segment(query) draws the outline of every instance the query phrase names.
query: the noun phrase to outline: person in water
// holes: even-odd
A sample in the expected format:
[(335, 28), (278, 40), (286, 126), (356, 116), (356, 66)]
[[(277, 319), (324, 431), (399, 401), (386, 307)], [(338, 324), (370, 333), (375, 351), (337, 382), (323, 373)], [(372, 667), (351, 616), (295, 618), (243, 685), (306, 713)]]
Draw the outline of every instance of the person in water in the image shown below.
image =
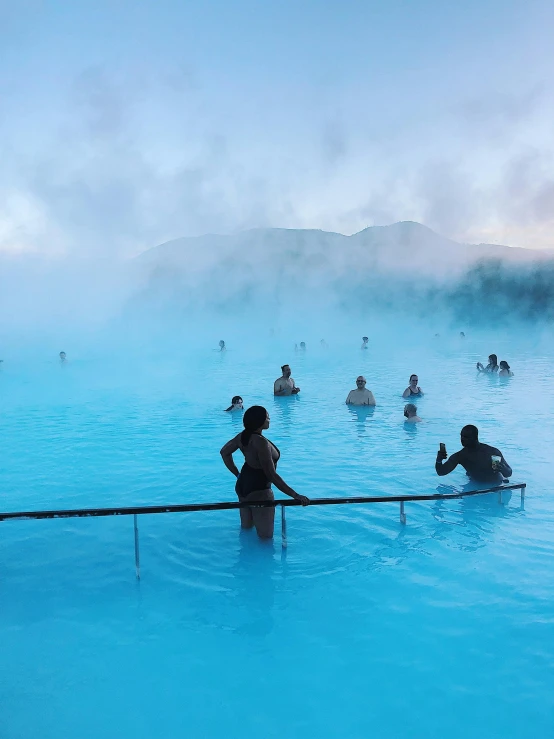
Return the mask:
[(356, 389), (350, 391), (346, 400), (346, 404), (360, 406), (375, 406), (376, 402), (372, 392), (366, 388), (366, 378), (360, 375), (356, 380)]
[(239, 411), (243, 411), (243, 399), (239, 396), (233, 396), (231, 404), (225, 411), (226, 412)]
[(222, 352), (226, 351), (226, 347), (225, 342), (224, 340), (220, 340), (219, 343), (219, 351)]
[(324, 338), (320, 342), (320, 344), (321, 348), (326, 349), (328, 348), (328, 345)]
[(462, 338), (465, 338), (465, 334), (462, 330), (459, 335), (461, 339)]
[(405, 405), (404, 410), (405, 423), (417, 423), (423, 421), (417, 414), (417, 408), (414, 404), (410, 403)]
[(306, 343), (302, 341), (301, 343), (300, 341), (300, 349), (301, 351), (305, 351), (306, 349)]
[(361, 346), (361, 349), (364, 350), (368, 349), (368, 337), (365, 336), (361, 338), (363, 342)]
[(510, 370), (510, 366), (505, 360), (501, 360), (499, 366), (500, 368), (498, 373), (499, 377), (513, 377), (514, 373)]
[[(269, 428), (271, 418), (263, 406), (253, 406), (246, 410), (243, 417), (244, 431), (225, 444), (220, 451), (224, 464), (237, 479), (235, 489), (240, 502), (254, 502), (275, 499), (271, 486), (272, 482), (280, 491), (298, 501), (304, 506), (309, 504), (309, 499), (305, 496), (300, 495), (288, 485), (277, 473), (276, 468), (280, 455), (278, 448), (269, 440), (263, 436), (263, 431)], [(240, 509), (241, 527), (248, 530), (255, 525), (259, 538), (268, 539), (273, 537), (275, 508), (271, 507), (246, 507)], [(233, 460), (233, 454), (239, 450), (243, 453), (245, 461), (240, 473)]]
[(509, 478), (512, 474), (512, 470), (498, 449), (487, 444), (481, 443), (478, 438), (478, 428), (473, 425), (465, 425), (461, 431), (461, 443), (463, 448), (448, 458), (446, 451), (438, 450), (435, 466), (436, 471), (439, 476), (446, 475), (453, 471), (459, 464), (464, 467), (468, 476), (478, 482), (493, 483), (501, 482), (503, 478)]
[(490, 373), (488, 374), (497, 373), (499, 369), (498, 365), (497, 356), (496, 354), (491, 354), (488, 359), (488, 363), (485, 368), (481, 362), (477, 362), (476, 366), (479, 372)]
[(412, 374), (409, 379), (409, 385), (403, 393), (403, 398), (416, 397), (423, 397), (424, 393), (418, 385), (418, 377), (416, 374)]
[(61, 363), (65, 363), (67, 362), (66, 353), (63, 351), (62, 350), (59, 354), (59, 358)]
[(286, 396), (295, 395), (300, 392), (300, 388), (296, 387), (294, 379), (291, 376), (291, 370), (289, 365), (286, 364), (281, 367), (282, 371), (282, 376), (275, 381), (274, 386), (274, 396)]

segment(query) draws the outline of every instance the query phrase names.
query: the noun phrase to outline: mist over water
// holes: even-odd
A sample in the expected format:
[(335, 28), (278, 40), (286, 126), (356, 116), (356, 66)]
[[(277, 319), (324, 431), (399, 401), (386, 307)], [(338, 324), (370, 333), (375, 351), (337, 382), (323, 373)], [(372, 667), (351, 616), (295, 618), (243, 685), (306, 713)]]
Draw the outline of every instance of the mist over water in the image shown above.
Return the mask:
[(171, 242), (130, 260), (41, 258), (31, 254), (0, 259), (0, 354), (5, 372), (10, 364), (28, 358), (38, 362), (55, 359), (62, 349), (71, 359), (100, 358), (109, 363), (159, 361), (164, 357), (191, 361), (196, 354), (213, 350), (223, 338), (234, 351), (257, 354), (267, 346), (281, 346), (285, 362), (295, 344), (305, 340), (312, 349), (324, 338), (335, 350), (354, 346), (367, 334), (384, 357), (402, 347), (433, 346), (437, 332), (445, 342), (457, 341), (460, 330), (473, 335), (508, 326), (510, 339), (518, 338), (531, 346), (551, 336), (554, 311), (554, 268), (546, 255), (524, 254), (504, 248), (505, 259), (480, 258), (487, 248), (459, 246), (416, 224), (398, 224), (388, 229), (369, 229), (353, 238), (316, 231), (258, 230), (227, 236), (208, 236)]

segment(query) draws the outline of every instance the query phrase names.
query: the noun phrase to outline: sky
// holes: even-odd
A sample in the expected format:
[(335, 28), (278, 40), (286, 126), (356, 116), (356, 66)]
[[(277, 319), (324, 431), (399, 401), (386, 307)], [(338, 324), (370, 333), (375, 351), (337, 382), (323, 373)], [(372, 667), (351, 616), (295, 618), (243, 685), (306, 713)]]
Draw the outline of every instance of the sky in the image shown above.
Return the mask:
[(458, 241), (499, 243), (534, 248), (554, 248), (554, 3), (550, 0), (383, 1), (363, 0), (258, 0), (176, 0), (80, 0), (76, 3), (42, 0), (0, 0), (0, 252), (126, 258), (173, 238), (262, 227), (315, 228), (350, 234), (369, 226), (414, 219)]

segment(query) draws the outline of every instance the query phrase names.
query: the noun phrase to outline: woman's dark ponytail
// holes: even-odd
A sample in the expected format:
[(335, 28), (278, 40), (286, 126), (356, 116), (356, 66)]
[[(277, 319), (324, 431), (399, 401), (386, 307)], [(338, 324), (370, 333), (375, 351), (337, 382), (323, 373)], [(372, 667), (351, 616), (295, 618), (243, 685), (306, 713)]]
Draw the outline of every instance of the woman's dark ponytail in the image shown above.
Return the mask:
[(267, 418), (267, 410), (261, 406), (252, 406), (246, 410), (243, 417), (243, 424), (245, 429), (241, 434), (241, 442), (243, 446), (247, 446), (251, 436), (255, 431), (263, 426)]

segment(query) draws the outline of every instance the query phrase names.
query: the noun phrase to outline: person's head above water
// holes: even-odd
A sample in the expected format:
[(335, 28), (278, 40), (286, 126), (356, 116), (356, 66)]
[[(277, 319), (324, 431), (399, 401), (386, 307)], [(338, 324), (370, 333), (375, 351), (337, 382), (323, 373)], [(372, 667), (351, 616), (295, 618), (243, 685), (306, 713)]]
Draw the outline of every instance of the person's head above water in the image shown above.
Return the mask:
[(498, 366), (497, 356), (496, 354), (492, 354), (488, 356), (489, 362), (489, 364), (492, 366)]
[(283, 376), (287, 378), (291, 376), (291, 369), (289, 365), (287, 364), (286, 364), (281, 367), (281, 368), (283, 375)]
[(363, 376), (359, 376), (356, 380), (357, 389), (362, 389), (365, 387), (366, 383), (366, 378)]
[(300, 348), (305, 350), (306, 346), (305, 342), (301, 341), (303, 342), (300, 342)]
[(406, 418), (415, 417), (417, 414), (417, 407), (413, 404), (409, 403), (411, 404), (406, 404), (404, 410), (404, 415)]
[(510, 371), (510, 367), (506, 360), (502, 360), (499, 365), (501, 369), (507, 370)]
[(65, 361), (66, 357), (66, 353), (63, 351), (62, 350), (59, 354), (60, 360)]
[(219, 346), (222, 348), (226, 347), (225, 346), (225, 342), (224, 340), (220, 340), (219, 342)]
[(465, 338), (465, 334), (462, 330), (460, 333), (461, 334), (459, 334), (461, 338)]
[(412, 386), (416, 387), (418, 383), (418, 377), (416, 374), (412, 374), (409, 379), (409, 384)]
[(270, 419), (267, 411), (264, 407), (255, 405), (247, 409), (244, 414), (243, 419), (244, 430), (241, 434), (241, 441), (244, 446), (247, 445), (253, 433), (258, 433), (265, 429), (269, 428)]
[(231, 411), (237, 409), (242, 409), (243, 407), (243, 401), (242, 397), (237, 395), (238, 396), (233, 396), (231, 403), (231, 405), (225, 410), (227, 411)]
[(478, 443), (478, 430), (476, 426), (472, 425), (467, 425), (462, 428), (460, 434), (462, 447), (475, 447)]
[(363, 336), (362, 339), (364, 343), (367, 343), (368, 342), (368, 338), (367, 336)]

